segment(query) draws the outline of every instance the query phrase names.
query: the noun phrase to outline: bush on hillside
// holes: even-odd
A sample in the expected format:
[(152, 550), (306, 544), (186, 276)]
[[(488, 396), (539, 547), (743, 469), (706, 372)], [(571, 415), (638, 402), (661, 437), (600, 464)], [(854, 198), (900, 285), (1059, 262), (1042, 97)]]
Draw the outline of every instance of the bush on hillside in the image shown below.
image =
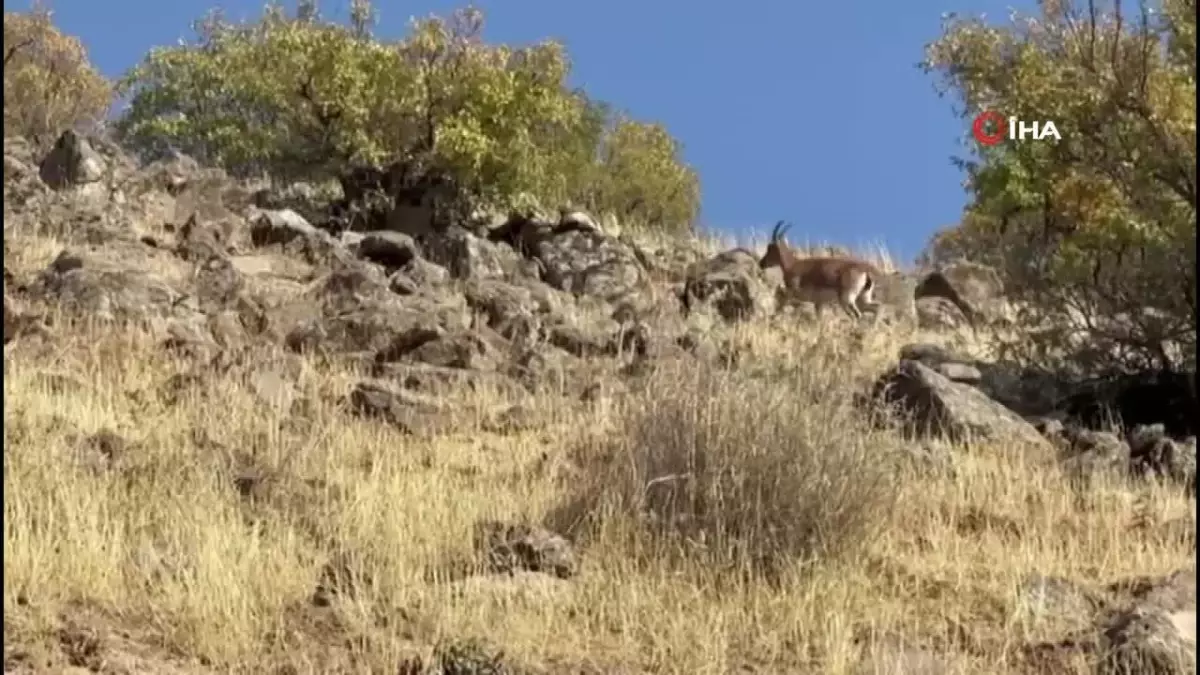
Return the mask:
[(311, 2), (303, 2), (293, 17), (271, 3), (256, 22), (234, 24), (215, 12), (195, 25), (197, 39), (192, 43), (153, 50), (123, 81), (132, 94), (130, 107), (119, 125), (125, 139), (141, 151), (155, 153), (172, 148), (222, 166), (236, 175), (263, 174), (284, 180), (338, 178), (355, 165), (386, 168), (407, 186), (435, 178), (453, 185), (470, 207), (513, 208), (570, 204), (642, 219), (661, 228), (689, 227), (698, 209), (697, 177), (680, 159), (678, 144), (658, 126), (613, 118), (608, 108), (565, 86), (570, 65), (564, 47), (550, 40), (521, 48), (482, 40), (483, 14), (475, 9), (459, 10), (450, 16), (415, 19), (406, 38), (388, 42), (371, 36), (371, 7), (362, 0), (355, 3), (347, 26), (322, 20)]
[(103, 119), (111, 103), (111, 88), (109, 82), (89, 63), (84, 45), (76, 38), (62, 34), (53, 24), (51, 12), (36, 5), (30, 12), (4, 12), (4, 135), (25, 137), (41, 149), (48, 148), (61, 132), (69, 128), (91, 125)]
[(854, 388), (846, 386), (841, 368), (806, 370), (802, 376), (773, 380), (713, 367), (663, 366), (650, 377), (646, 389), (627, 403), (619, 429), (575, 448), (574, 461), (580, 469), (569, 498), (551, 518), (551, 525), (586, 539), (613, 537), (641, 552), (645, 558), (675, 560), (741, 578), (743, 572), (775, 579), (793, 566), (859, 554), (888, 527), (888, 515), (898, 497), (897, 465), (869, 434), (868, 423), (850, 403)]
[(950, 19), (941, 38), (929, 45), (925, 63), (965, 105), (961, 113), (968, 119), (989, 108), (1025, 121), (1055, 121), (1062, 141), (1004, 143), (982, 150), (962, 164), (968, 171), (971, 200), (961, 225), (936, 234), (926, 257), (933, 263), (960, 256), (995, 265), (1005, 276), (1009, 295), (1025, 314), (1026, 337), (1009, 354), (1043, 366), (1062, 359), (1084, 372), (1195, 368), (1196, 322), (1196, 6), (1194, 0), (1166, 0), (1160, 13), (1132, 16), (1066, 0), (1044, 3), (1041, 17), (1018, 20), (1006, 27), (989, 26), (977, 20)]
[(678, 160), (682, 148), (662, 125), (642, 123), (626, 118), (616, 121), (599, 140), (599, 160), (594, 162), (595, 174), (591, 183), (578, 186), (586, 197), (581, 201), (591, 209), (613, 212), (622, 222), (641, 223), (691, 223), (695, 217), (700, 198), (698, 182), (689, 168)]

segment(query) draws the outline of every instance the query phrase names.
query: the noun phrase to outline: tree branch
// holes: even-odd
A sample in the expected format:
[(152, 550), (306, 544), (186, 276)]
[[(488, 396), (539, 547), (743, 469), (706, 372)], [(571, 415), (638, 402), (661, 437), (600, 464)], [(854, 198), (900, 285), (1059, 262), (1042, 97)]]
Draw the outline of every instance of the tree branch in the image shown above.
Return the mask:
[(35, 42), (33, 38), (29, 38), (19, 43), (11, 46), (6, 50), (4, 60), (4, 66), (7, 67), (16, 54), (22, 49), (31, 45)]

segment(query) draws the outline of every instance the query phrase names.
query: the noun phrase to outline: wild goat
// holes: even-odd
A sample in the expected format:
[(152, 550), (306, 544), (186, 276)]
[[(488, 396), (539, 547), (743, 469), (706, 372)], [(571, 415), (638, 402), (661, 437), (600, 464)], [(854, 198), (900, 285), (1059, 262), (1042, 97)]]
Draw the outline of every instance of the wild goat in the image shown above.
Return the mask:
[(880, 304), (873, 300), (873, 292), (882, 273), (874, 265), (858, 259), (841, 257), (798, 258), (782, 236), (791, 225), (785, 227), (784, 221), (779, 221), (772, 232), (771, 240), (758, 266), (763, 269), (778, 266), (783, 274), (784, 293), (792, 302), (812, 302), (819, 316), (822, 312), (823, 307), (835, 301), (855, 320), (861, 319), (862, 313), (860, 307), (877, 311)]
[[(878, 319), (879, 304), (873, 300), (874, 291), (884, 274), (877, 267), (863, 260), (845, 257), (797, 258), (783, 237), (788, 227), (781, 220), (776, 225), (766, 252), (759, 262), (761, 268), (780, 266), (784, 278), (783, 299), (792, 302), (812, 302), (819, 316), (825, 304), (837, 301), (853, 319), (860, 319), (862, 315), (860, 308), (871, 309)], [(958, 292), (942, 272), (934, 271), (925, 275), (914, 290), (913, 301), (928, 297), (940, 297), (946, 299), (960, 310), (973, 329), (977, 329), (977, 323), (981, 316)]]

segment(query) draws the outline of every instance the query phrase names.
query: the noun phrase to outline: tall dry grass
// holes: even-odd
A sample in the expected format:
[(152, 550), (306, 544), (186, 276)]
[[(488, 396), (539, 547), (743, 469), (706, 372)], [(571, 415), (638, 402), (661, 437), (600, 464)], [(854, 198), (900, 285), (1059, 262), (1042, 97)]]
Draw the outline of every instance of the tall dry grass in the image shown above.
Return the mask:
[[(1032, 607), (1021, 587), (1029, 574), (1057, 575), (1093, 587), (1133, 575), (1166, 574), (1194, 561), (1194, 548), (1157, 524), (1195, 517), (1194, 503), (1170, 488), (1111, 479), (1081, 493), (1049, 459), (1026, 447), (921, 448), (871, 424), (850, 403), (893, 358), (898, 345), (915, 337), (899, 328), (886, 328), (854, 340), (820, 339), (816, 330), (797, 323), (767, 321), (732, 329), (712, 326), (742, 352), (738, 370), (655, 368), (642, 389), (585, 406), (532, 396), (519, 400), (536, 412), (541, 424), (515, 435), (488, 432), (483, 422), (504, 400), (496, 391), (463, 392), (453, 403), (454, 431), (428, 439), (354, 416), (339, 403), (358, 375), (346, 365), (260, 350), (226, 371), (203, 369), (163, 349), (151, 333), (140, 330), (57, 326), (50, 341), (20, 340), (4, 352), (5, 663), (35, 672), (64, 672), (69, 664), (131, 672), (397, 672), (401, 663), (480, 662), (503, 650), (502, 661), (529, 672), (882, 673), (897, 658), (897, 644), (918, 644), (943, 654), (951, 673), (1016, 673), (1018, 646), (1069, 628), (1065, 619)], [(481, 564), (471, 538), (478, 521), (551, 522), (579, 539), (582, 573), (570, 580), (449, 574), (463, 564)], [(295, 378), (296, 408), (278, 407), (255, 393), (255, 373), (269, 367)], [(353, 586), (327, 603), (313, 603), (314, 591), (336, 569), (353, 578)], [(931, 465), (920, 458), (944, 451), (950, 466)], [(828, 338), (847, 329), (839, 316), (822, 333)], [(55, 247), (30, 243), (24, 250), (53, 255)]]
[(552, 519), (565, 531), (594, 536), (614, 527), (624, 532), (639, 555), (658, 564), (680, 560), (718, 577), (729, 575), (771, 580), (789, 569), (860, 553), (887, 529), (888, 517), (898, 494), (894, 463), (870, 430), (868, 417), (853, 407), (852, 388), (839, 386), (842, 375), (830, 369), (807, 369), (792, 377), (774, 378), (687, 363), (670, 366), (651, 380), (644, 390), (622, 402), (615, 430), (577, 443), (572, 456), (585, 475), (574, 496)]

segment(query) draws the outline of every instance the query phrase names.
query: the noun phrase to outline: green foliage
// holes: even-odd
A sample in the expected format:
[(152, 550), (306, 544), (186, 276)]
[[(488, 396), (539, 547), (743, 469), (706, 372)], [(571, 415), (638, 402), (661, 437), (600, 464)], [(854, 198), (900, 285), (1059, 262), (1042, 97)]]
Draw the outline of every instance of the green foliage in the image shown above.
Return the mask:
[(600, 144), (600, 157), (591, 204), (601, 208), (610, 208), (624, 221), (636, 223), (660, 223), (689, 224), (695, 216), (700, 200), (698, 180), (694, 173), (680, 161), (680, 148), (678, 143), (661, 125), (640, 123), (629, 119), (620, 119), (603, 137)]
[(356, 164), (381, 166), (399, 163), (408, 176), (447, 175), (475, 205), (497, 208), (574, 203), (652, 221), (659, 226), (690, 226), (698, 205), (696, 175), (682, 163), (674, 140), (657, 126), (623, 122), (614, 126), (608, 108), (565, 86), (570, 66), (564, 47), (551, 40), (523, 47), (489, 44), (482, 40), (483, 13), (470, 7), (442, 17), (414, 20), (406, 38), (386, 43), (370, 36), (372, 11), (368, 2), (355, 1), (349, 26), (322, 21), (313, 2), (303, 2), (293, 18), (276, 5), (268, 5), (259, 21), (232, 25), (215, 12), (197, 24), (194, 43), (155, 50), (122, 81), (132, 93), (131, 106), (119, 126), (128, 142), (151, 153), (171, 147), (225, 167), (234, 174), (267, 174), (283, 180), (329, 178)]
[(49, 146), (65, 129), (97, 122), (103, 119), (111, 102), (111, 89), (109, 83), (88, 61), (86, 51), (79, 39), (64, 35), (53, 25), (51, 13), (36, 5), (30, 12), (4, 12), (4, 130), (6, 136), (22, 136), (43, 147)]
[(1019, 355), (1042, 360), (1064, 356), (1086, 369), (1195, 366), (1196, 106), (1196, 1), (1166, 0), (1161, 10), (1130, 17), (1117, 7), (1104, 8), (1065, 0), (1047, 1), (1039, 18), (1015, 17), (1012, 25), (997, 28), (975, 20), (950, 19), (941, 38), (928, 46), (926, 64), (963, 103), (964, 119), (991, 108), (1023, 120), (1054, 121), (1063, 137), (1061, 142), (1009, 142), (981, 150), (964, 162), (973, 198), (961, 225), (935, 236), (928, 255), (935, 260), (962, 255), (995, 265), (1005, 274), (1011, 296), (1022, 306), (1034, 331)]

